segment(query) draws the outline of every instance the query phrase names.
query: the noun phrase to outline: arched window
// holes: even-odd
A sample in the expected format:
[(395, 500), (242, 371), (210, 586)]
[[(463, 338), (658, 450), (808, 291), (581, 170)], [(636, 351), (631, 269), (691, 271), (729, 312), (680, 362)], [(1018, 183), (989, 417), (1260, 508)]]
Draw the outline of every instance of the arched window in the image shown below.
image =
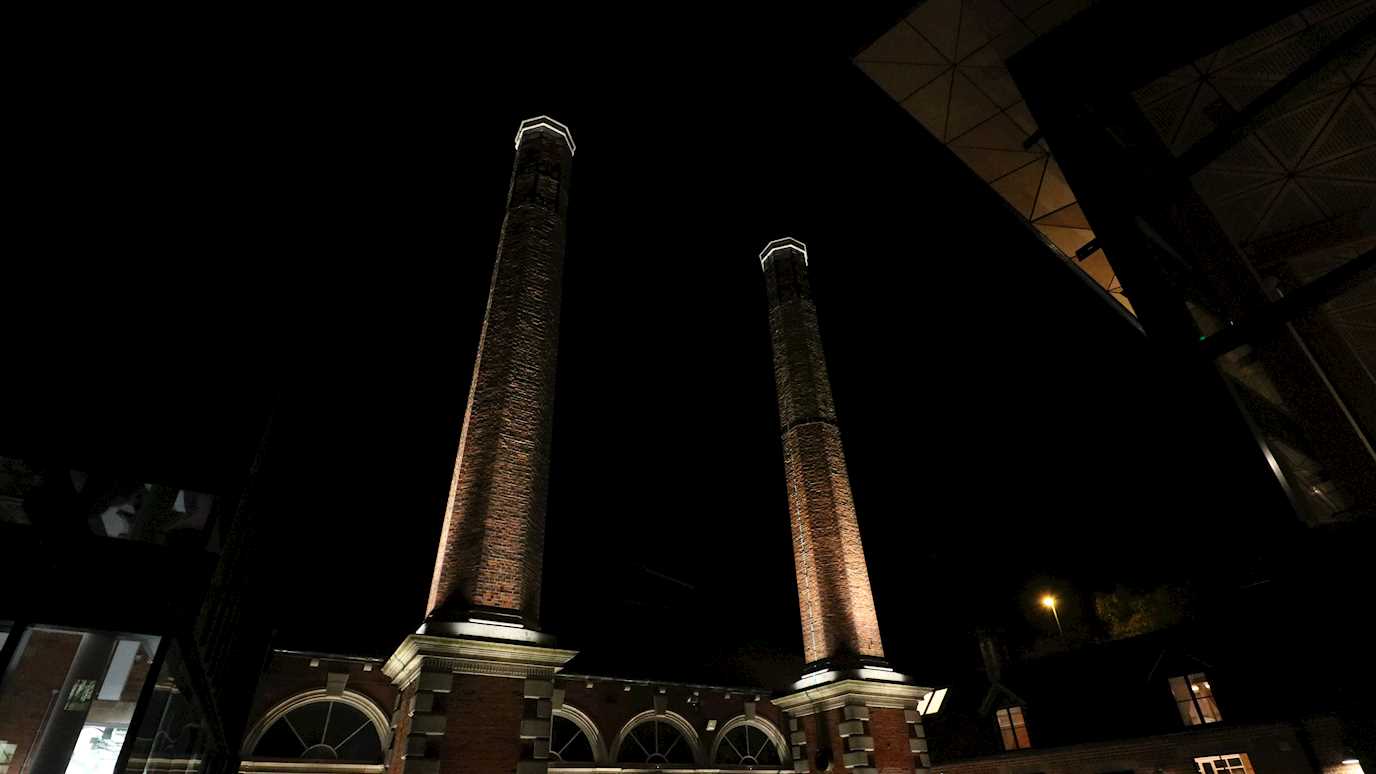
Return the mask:
[(568, 704), (554, 711), (550, 741), (550, 758), (555, 761), (574, 763), (598, 763), (605, 759), (603, 741), (594, 724), (585, 714)]
[(616, 751), (617, 763), (696, 764), (696, 743), (690, 726), (679, 717), (669, 714), (644, 713), (631, 721), (621, 735)]
[(761, 766), (782, 766), (784, 743), (782, 735), (770, 723), (758, 718), (748, 720), (743, 716), (738, 716), (722, 726), (714, 742), (713, 751), (713, 762), (717, 764)]
[(249, 756), (269, 758), (297, 758), (315, 760), (333, 760), (378, 763), (382, 762), (387, 719), (367, 698), (347, 691), (343, 696), (326, 694), (322, 689), (295, 696), (277, 705), (264, 716), (250, 733), (245, 746)]

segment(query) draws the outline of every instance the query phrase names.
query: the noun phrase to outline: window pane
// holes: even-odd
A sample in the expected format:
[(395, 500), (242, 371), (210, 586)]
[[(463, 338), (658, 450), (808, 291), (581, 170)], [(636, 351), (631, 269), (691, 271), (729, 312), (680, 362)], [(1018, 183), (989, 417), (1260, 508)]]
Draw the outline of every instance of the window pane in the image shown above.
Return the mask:
[(580, 728), (572, 721), (562, 716), (557, 715), (553, 718), (550, 748), (557, 761), (592, 762), (594, 758), (590, 742)]
[(1025, 726), (1019, 726), (1016, 730), (1016, 737), (1020, 748), (1025, 749), (1031, 747), (1029, 735)]
[(1169, 681), (1171, 690), (1174, 697), (1177, 702), (1185, 702), (1189, 701), (1191, 697), (1191, 693), (1187, 685), (1186, 679), (1182, 677), (1172, 677)]
[(1204, 723), (1218, 722), (1222, 719), (1215, 700), (1211, 697), (1199, 698), (1198, 704)]
[(1197, 769), (1205, 774), (1256, 774), (1246, 754), (1228, 754), (1220, 756), (1210, 756), (1195, 758)]
[(1177, 705), (1184, 723), (1191, 726), (1198, 725), (1202, 722), (1193, 702), (1191, 701), (1185, 701), (1183, 702), (1178, 702)]
[(1016, 742), (1013, 732), (1010, 728), (1001, 728), (1003, 745), (1005, 750), (1013, 750), (1017, 749)]
[(1205, 674), (1201, 673), (1197, 673), (1189, 676), (1189, 680), (1191, 689), (1195, 696), (1200, 698), (1212, 695), (1211, 690), (1211, 686)]
[[(8, 675), (0, 699), (0, 738), (10, 771), (65, 771), (69, 774), (111, 774), (146, 679), (158, 637), (35, 626), (23, 632), (14, 657), (14, 671)], [(33, 696), (50, 697), (45, 701), (33, 701)]]

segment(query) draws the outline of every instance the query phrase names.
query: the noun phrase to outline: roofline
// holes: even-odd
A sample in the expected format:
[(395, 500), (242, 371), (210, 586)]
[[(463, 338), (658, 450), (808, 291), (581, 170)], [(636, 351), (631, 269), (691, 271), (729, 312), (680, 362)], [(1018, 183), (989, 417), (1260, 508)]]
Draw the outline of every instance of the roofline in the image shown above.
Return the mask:
[(301, 657), (326, 659), (340, 661), (348, 661), (380, 664), (385, 663), (386, 659), (378, 657), (343, 654), (319, 651), (298, 650), (281, 648), (273, 648), (273, 653), (277, 654)]

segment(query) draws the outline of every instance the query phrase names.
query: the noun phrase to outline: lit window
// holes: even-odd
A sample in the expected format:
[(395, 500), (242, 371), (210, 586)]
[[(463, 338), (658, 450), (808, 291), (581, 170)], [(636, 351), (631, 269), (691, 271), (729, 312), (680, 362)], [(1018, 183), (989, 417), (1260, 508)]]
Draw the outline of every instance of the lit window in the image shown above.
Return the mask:
[(0, 740), (0, 774), (7, 774), (12, 760), (17, 749), (17, 744)]
[(1170, 678), (1170, 686), (1183, 722), (1191, 726), (1217, 722), (1221, 721), (1221, 714), (1212, 693), (1211, 685), (1204, 673), (1195, 673), (1185, 676)]
[(996, 714), (1004, 748), (1006, 750), (1026, 749), (1031, 747), (1030, 741), (1026, 726), (1022, 707), (1015, 706), (998, 710)]
[(1196, 770), (1200, 774), (1255, 774), (1246, 754), (1226, 754), (1226, 755), (1195, 758)]

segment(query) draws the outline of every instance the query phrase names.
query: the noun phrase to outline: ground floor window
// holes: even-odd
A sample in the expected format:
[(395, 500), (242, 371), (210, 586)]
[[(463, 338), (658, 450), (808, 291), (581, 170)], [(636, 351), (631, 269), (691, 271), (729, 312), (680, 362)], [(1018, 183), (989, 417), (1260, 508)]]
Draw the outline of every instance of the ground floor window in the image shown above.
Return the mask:
[(1242, 753), (1235, 753), (1217, 756), (1210, 756), (1194, 758), (1198, 774), (1255, 774), (1247, 755)]
[(36, 625), (7, 633), (13, 647), (0, 647), (0, 652), (11, 652), (4, 685), (0, 690), (0, 774), (15, 772), (65, 772), (69, 774), (113, 774), (160, 641), (157, 636)]

